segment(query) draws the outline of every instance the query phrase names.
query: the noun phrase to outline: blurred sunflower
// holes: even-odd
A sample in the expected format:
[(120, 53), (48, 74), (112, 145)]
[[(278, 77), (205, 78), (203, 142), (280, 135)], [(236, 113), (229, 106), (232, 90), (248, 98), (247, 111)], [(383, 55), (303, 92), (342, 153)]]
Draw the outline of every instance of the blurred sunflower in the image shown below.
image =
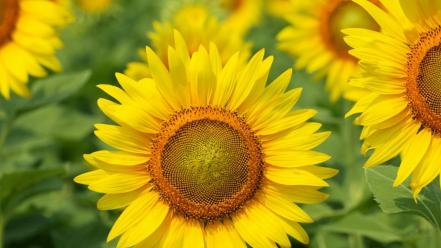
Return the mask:
[(216, 0), (220, 3), (220, 7), (227, 12), (227, 17), (224, 24), (229, 26), (235, 30), (241, 35), (245, 35), (251, 28), (257, 25), (260, 21), (262, 17), (263, 9), (263, 0)]
[[(201, 45), (208, 49), (209, 42), (214, 42), (217, 46), (219, 50), (223, 65), (229, 57), (238, 51), (243, 51), (243, 61), (249, 54), (250, 44), (244, 42), (243, 38), (232, 30), (230, 26), (222, 25), (217, 18), (210, 11), (207, 6), (196, 4), (186, 4), (176, 12), (172, 18), (171, 22), (166, 22), (162, 23), (158, 22), (153, 22), (154, 32), (148, 33), (153, 49), (158, 55), (164, 63), (168, 66), (168, 47), (174, 45), (173, 32), (174, 29), (178, 30), (182, 35), (187, 44), (190, 53), (195, 52)], [(145, 52), (141, 50), (140, 55), (145, 62), (132, 62), (128, 64), (125, 74), (137, 80), (141, 79), (150, 75), (149, 69), (146, 62), (146, 56)]]
[(220, 244), (226, 247), (246, 247), (246, 243), (254, 247), (274, 247), (276, 242), (283, 247), (291, 246), (287, 234), (304, 243), (309, 243), (308, 235), (298, 223), (309, 223), (313, 221), (296, 203), (314, 204), (326, 199), (327, 195), (317, 190), (328, 185), (324, 180), (335, 175), (336, 170), (316, 165), (329, 159), (328, 155), (311, 150), (328, 138), (329, 132), (316, 133), (321, 124), (306, 122), (315, 114), (315, 110), (299, 110), (290, 112), (302, 93), (300, 89), (286, 91), (291, 77), (291, 70), (286, 71), (266, 88), (267, 77), (273, 61), (272, 57), (264, 59), (264, 52), (260, 51), (246, 63), (241, 63), (238, 54), (233, 55), (224, 66), (215, 44), (211, 43), (208, 50), (202, 46), (191, 55), (182, 36), (177, 31), (174, 36), (174, 46), (169, 48), (168, 69), (157, 54), (147, 47), (148, 65), (151, 71), (151, 77), (136, 81), (122, 74), (115, 75), (123, 89), (109, 85), (98, 86), (120, 103), (102, 99), (98, 100), (98, 104), (105, 114), (115, 121), (118, 125), (99, 124), (95, 133), (98, 137), (118, 151), (101, 150), (84, 156), (94, 169), (75, 178), (76, 182), (87, 185), (91, 190), (107, 194), (98, 201), (98, 208), (103, 210), (125, 208), (109, 233), (108, 241), (120, 236), (118, 247), (214, 247)]
[(61, 71), (61, 64), (55, 56), (55, 49), (62, 47), (62, 43), (58, 37), (54, 27), (59, 27), (65, 25), (71, 18), (69, 12), (61, 5), (55, 2), (48, 0), (2, 0), (0, 11), (0, 62), (0, 93), (7, 99), (9, 99), (11, 90), (22, 97), (30, 97), (30, 92), (26, 85), (29, 80), (29, 76), (39, 77), (43, 77), (47, 75), (45, 67), (54, 71)]
[(104, 11), (110, 7), (113, 1), (111, 0), (76, 0), (77, 5), (84, 11), (94, 14), (96, 13), (100, 13)]
[(358, 63), (356, 59), (348, 53), (349, 48), (344, 41), (341, 29), (348, 28), (366, 28), (378, 31), (379, 27), (365, 10), (350, 0), (312, 0), (308, 1), (293, 1), (292, 4), (293, 13), (285, 18), (291, 24), (278, 34), (279, 48), (287, 52), (297, 58), (296, 63), (296, 68), (306, 69), (308, 73), (315, 73), (319, 77), (326, 76), (326, 87), (330, 94), (331, 101), (336, 101), (343, 94), (350, 99), (356, 99), (360, 94), (356, 88), (349, 88), (348, 84), (348, 80), (352, 75), (356, 74), (359, 69)]
[(365, 167), (371, 167), (385, 162), (400, 154), (402, 161), (394, 185), (397, 186), (403, 183), (408, 176), (413, 175), (410, 184), (415, 198), (423, 188), (440, 175), (441, 147), (441, 14), (441, 1), (404, 1), (400, 2), (388, 0), (382, 1), (386, 11), (365, 0), (355, 0), (358, 4), (371, 14), (381, 27), (381, 32), (364, 29), (348, 29), (343, 32), (350, 35), (344, 39), (354, 48), (350, 53), (358, 58), (363, 66), (364, 73), (350, 82), (356, 86), (366, 89), (370, 93), (359, 99), (348, 115), (362, 113), (357, 119), (357, 123), (364, 126), (362, 137), (364, 139), (363, 152), (373, 149), (374, 151), (366, 163)]
[(296, 1), (297, 0), (267, 0), (266, 3), (266, 8), (269, 14), (270, 14), (277, 17), (284, 17), (289, 14), (293, 13), (293, 7)]

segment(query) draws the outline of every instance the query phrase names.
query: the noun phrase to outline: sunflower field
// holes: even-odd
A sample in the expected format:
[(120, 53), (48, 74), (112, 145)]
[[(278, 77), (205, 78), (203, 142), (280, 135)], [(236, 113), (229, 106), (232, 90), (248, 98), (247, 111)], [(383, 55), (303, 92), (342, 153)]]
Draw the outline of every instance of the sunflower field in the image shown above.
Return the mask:
[(441, 248), (441, 0), (43, 0), (0, 0), (0, 248), (34, 248), (175, 247), (198, 248), (250, 247), (375, 248)]

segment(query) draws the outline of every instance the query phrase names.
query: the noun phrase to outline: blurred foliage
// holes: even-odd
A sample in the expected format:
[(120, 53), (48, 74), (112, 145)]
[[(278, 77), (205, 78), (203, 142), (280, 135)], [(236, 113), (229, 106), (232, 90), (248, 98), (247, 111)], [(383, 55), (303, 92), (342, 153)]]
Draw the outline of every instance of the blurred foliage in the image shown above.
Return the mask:
[[(106, 235), (119, 212), (99, 212), (95, 205), (99, 195), (73, 183), (72, 178), (87, 169), (81, 155), (105, 146), (93, 136), (93, 124), (107, 121), (96, 107), (96, 99), (103, 95), (95, 86), (103, 82), (115, 83), (114, 73), (123, 71), (127, 62), (138, 59), (137, 50), (149, 43), (145, 35), (150, 30), (152, 21), (163, 17), (165, 8), (176, 1), (133, 0), (116, 2), (104, 13), (89, 15), (74, 7), (77, 21), (63, 31), (64, 49), (59, 52), (66, 72), (32, 82), (33, 99), (29, 100), (16, 98), (8, 102), (0, 100), (0, 238), (7, 247), (114, 247), (116, 243), (105, 243)], [(407, 187), (392, 188), (392, 182), (397, 168), (393, 166), (383, 166), (365, 171), (362, 167), (363, 158), (359, 154), (359, 129), (352, 124), (353, 119), (344, 119), (344, 114), (349, 108), (350, 104), (342, 100), (335, 104), (331, 104), (321, 82), (302, 71), (296, 71), (291, 86), (304, 88), (302, 98), (297, 107), (318, 109), (319, 113), (314, 120), (324, 124), (322, 129), (332, 131), (334, 135), (319, 149), (334, 157), (327, 165), (341, 170), (339, 175), (331, 180), (331, 186), (327, 191), (330, 195), (329, 200), (319, 205), (303, 206), (317, 222), (304, 225), (311, 237), (310, 247), (325, 248), (353, 247), (358, 248), (404, 247), (415, 248), (441, 248), (440, 232), (441, 214), (441, 194), (438, 182), (423, 191), (420, 197), (415, 201)], [(248, 37), (256, 50), (263, 48), (276, 58), (272, 71), (271, 78), (292, 66), (293, 60), (275, 48), (275, 36), (285, 24), (282, 20), (266, 15), (260, 25), (251, 31)], [(293, 247), (304, 247), (293, 240)], [(390, 161), (397, 166), (399, 161)]]

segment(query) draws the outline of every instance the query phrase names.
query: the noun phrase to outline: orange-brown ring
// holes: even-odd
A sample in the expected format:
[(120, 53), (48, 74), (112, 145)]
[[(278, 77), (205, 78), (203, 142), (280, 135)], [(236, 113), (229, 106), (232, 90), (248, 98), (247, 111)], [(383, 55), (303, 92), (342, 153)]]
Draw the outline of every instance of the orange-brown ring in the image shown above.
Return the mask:
[(414, 118), (420, 121), (424, 127), (429, 127), (435, 134), (441, 134), (441, 116), (433, 111), (428, 104), (423, 95), (421, 95), (418, 85), (420, 72), (420, 65), (430, 49), (435, 47), (441, 45), (441, 27), (437, 27), (421, 35), (417, 43), (411, 47), (411, 51), (408, 55), (408, 60), (407, 69), (408, 75), (406, 85), (407, 93)]
[(19, 1), (17, 0), (2, 0), (0, 4), (0, 21), (0, 45), (2, 45), (7, 42), (10, 41), (12, 34), (15, 29), (19, 14)]
[[(357, 63), (357, 59), (351, 55), (350, 55), (348, 50), (340, 48), (334, 44), (333, 37), (334, 34), (331, 33), (329, 25), (331, 18), (334, 13), (342, 4), (352, 2), (349, 0), (328, 0), (323, 8), (320, 13), (319, 27), (320, 31), (320, 36), (323, 42), (328, 49), (332, 51), (339, 57), (343, 59)], [(372, 0), (370, 1), (381, 8), (383, 8), (381, 2), (377, 0)]]

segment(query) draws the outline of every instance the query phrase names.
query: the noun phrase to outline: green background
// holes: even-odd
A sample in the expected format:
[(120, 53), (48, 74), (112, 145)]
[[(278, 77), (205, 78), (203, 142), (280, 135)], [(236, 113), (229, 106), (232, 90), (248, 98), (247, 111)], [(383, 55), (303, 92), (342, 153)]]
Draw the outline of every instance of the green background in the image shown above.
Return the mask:
[[(119, 211), (97, 211), (96, 204), (99, 194), (89, 191), (86, 187), (74, 184), (72, 178), (88, 169), (81, 155), (106, 147), (93, 134), (94, 123), (109, 122), (96, 107), (96, 100), (104, 95), (95, 85), (102, 83), (115, 84), (114, 72), (123, 72), (127, 62), (139, 59), (136, 51), (149, 43), (145, 33), (150, 30), (152, 21), (165, 19), (168, 9), (177, 1), (135, 0), (118, 1), (102, 14), (89, 15), (74, 7), (76, 20), (61, 32), (65, 46), (59, 53), (64, 69), (63, 73), (32, 82), (33, 99), (29, 100), (14, 98), (10, 101), (0, 100), (0, 231), (5, 247), (115, 247), (115, 242), (105, 243), (107, 234)], [(304, 87), (302, 98), (295, 108), (313, 108), (319, 111), (314, 120), (324, 124), (322, 130), (331, 130), (333, 134), (319, 149), (334, 157), (326, 165), (340, 170), (339, 174), (331, 180), (331, 187), (324, 190), (331, 195), (328, 201), (318, 205), (303, 206), (317, 222), (303, 225), (311, 236), (310, 247), (325, 248), (352, 247), (408, 247), (437, 248), (441, 247), (439, 231), (441, 220), (441, 195), (438, 181), (423, 191), (417, 203), (412, 199), (410, 189), (405, 185), (396, 189), (391, 186), (397, 168), (393, 166), (383, 166), (365, 171), (362, 167), (364, 158), (360, 156), (359, 127), (352, 125), (353, 119), (344, 119), (344, 114), (350, 107), (350, 103), (341, 100), (335, 104), (331, 104), (322, 82), (314, 80), (312, 76), (300, 70), (296, 70), (290, 87)], [(267, 55), (275, 55), (275, 60), (271, 75), (271, 79), (293, 65), (294, 60), (276, 49), (275, 35), (286, 25), (284, 21), (265, 14), (260, 25), (251, 30), (247, 38), (252, 42), (254, 51), (265, 48)], [(293, 240), (293, 247), (305, 247)], [(399, 165), (398, 159), (388, 164)]]

